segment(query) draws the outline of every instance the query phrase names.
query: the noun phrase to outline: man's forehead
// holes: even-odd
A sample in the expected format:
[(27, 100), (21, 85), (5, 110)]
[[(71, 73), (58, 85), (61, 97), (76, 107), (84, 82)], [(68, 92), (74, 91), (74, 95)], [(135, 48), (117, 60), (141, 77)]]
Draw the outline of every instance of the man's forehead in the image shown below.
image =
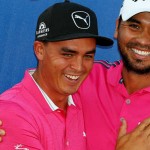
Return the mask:
[(144, 21), (145, 22), (150, 23), (150, 12), (142, 12), (140, 13), (139, 13), (135, 15), (128, 19), (128, 21), (135, 22), (140, 23), (138, 22), (143, 22)]

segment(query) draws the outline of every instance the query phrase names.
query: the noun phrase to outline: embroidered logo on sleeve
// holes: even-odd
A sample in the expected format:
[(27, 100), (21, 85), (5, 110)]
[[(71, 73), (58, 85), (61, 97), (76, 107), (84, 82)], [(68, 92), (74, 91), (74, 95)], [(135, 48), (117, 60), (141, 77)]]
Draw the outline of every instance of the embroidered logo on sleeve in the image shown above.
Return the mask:
[(19, 144), (13, 147), (15, 147), (15, 150), (29, 150), (29, 149), (24, 147), (22, 144)]

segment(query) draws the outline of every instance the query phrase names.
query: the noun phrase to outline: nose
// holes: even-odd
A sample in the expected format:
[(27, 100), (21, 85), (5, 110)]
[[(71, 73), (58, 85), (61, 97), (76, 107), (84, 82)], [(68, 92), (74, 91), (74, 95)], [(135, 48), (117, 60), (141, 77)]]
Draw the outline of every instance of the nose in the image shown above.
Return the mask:
[(72, 61), (70, 65), (72, 69), (76, 70), (77, 71), (82, 71), (83, 67), (83, 62), (82, 58), (79, 57), (73, 60)]
[(139, 43), (143, 44), (144, 45), (150, 45), (150, 30), (145, 30), (140, 34), (139, 39)]

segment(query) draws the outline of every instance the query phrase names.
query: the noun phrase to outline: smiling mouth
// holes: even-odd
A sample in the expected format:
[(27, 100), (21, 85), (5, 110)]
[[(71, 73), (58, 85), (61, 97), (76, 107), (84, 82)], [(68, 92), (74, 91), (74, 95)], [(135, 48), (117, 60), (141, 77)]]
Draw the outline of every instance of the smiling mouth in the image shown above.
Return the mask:
[(69, 79), (73, 80), (77, 80), (79, 77), (80, 76), (72, 75), (65, 74), (65, 78), (66, 77)]
[(132, 49), (132, 51), (136, 54), (143, 56), (150, 56), (150, 52), (146, 51), (136, 50), (138, 49)]

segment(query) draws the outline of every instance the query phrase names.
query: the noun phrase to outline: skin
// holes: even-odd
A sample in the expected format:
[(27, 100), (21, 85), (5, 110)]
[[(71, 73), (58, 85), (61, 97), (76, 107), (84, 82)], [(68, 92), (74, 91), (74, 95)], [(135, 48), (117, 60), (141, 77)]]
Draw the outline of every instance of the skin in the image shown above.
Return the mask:
[[(150, 36), (150, 13), (148, 12), (143, 12), (145, 13), (140, 13), (134, 16), (128, 20), (126, 21), (121, 21), (120, 25), (118, 27), (118, 20), (117, 22), (116, 29), (114, 37), (118, 40), (118, 46), (123, 59), (125, 65), (123, 69), (122, 76), (123, 74), (124, 83), (129, 94), (130, 94), (143, 88), (150, 86)], [(143, 56), (142, 52), (143, 53), (145, 54)]]
[[(150, 13), (148, 12), (145, 12), (137, 14), (128, 20), (126, 21), (120, 21), (122, 22), (117, 21), (116, 25), (116, 29), (114, 37), (118, 40), (118, 46), (123, 59), (124, 65), (123, 72), (122, 70), (122, 75), (124, 80), (124, 84), (129, 94), (131, 94), (143, 88), (148, 87), (150, 86)], [(150, 148), (150, 118), (149, 118), (142, 122), (135, 130), (134, 130), (130, 133), (126, 133), (127, 125), (125, 119), (122, 123), (119, 134), (118, 139), (116, 146), (116, 150), (149, 150)]]
[(76, 92), (79, 87), (83, 81), (87, 76), (91, 70), (93, 64), (96, 46), (96, 40), (93, 38), (82, 38), (80, 39), (76, 39), (56, 42), (52, 42), (42, 43), (44, 42), (35, 41), (34, 46), (35, 54), (38, 60), (38, 66), (33, 76), (34, 79), (52, 100), (57, 106), (66, 112), (67, 106), (68, 96)]
[[(4, 130), (2, 129), (0, 129), (0, 142), (2, 142), (2, 139), (5, 134), (6, 134)], [(0, 125), (2, 128), (2, 121), (0, 119)]]
[(140, 125), (131, 132), (130, 133), (126, 133), (127, 125), (126, 121), (124, 120), (123, 119), (122, 125), (120, 129), (117, 143), (116, 148), (116, 150), (149, 150), (150, 148), (150, 118), (149, 118), (145, 120), (140, 124)]
[[(150, 64), (150, 55), (142, 55), (140, 51), (146, 52), (150, 52), (150, 13), (140, 13), (134, 16), (133, 16), (131, 20), (124, 22), (122, 20), (120, 26), (117, 20), (116, 26), (115, 37), (118, 41), (118, 43), (121, 55), (123, 56), (125, 55), (128, 59), (129, 67), (123, 58), (125, 65), (123, 69), (122, 73), (125, 85), (129, 94), (146, 87), (150, 86), (149, 66)], [(150, 150), (150, 117), (141, 123), (136, 129), (129, 133), (126, 132), (127, 127), (127, 123), (124, 119), (122, 122), (122, 125), (119, 132), (118, 140), (116, 146), (116, 150)], [(62, 69), (60, 77), (60, 82), (56, 76), (56, 80), (59, 83), (64, 82), (66, 86), (64, 87), (60, 86), (54, 88), (56, 93), (60, 89), (59, 91), (65, 91), (63, 95), (59, 93), (52, 96), (53, 100), (55, 100), (55, 104), (59, 103), (61, 108), (65, 110), (67, 105), (66, 103), (67, 95), (71, 94), (71, 92), (75, 92), (79, 85), (73, 86), (64, 76), (64, 74), (75, 74), (79, 71), (72, 72), (73, 68), (71, 64), (77, 64), (73, 62), (79, 60), (81, 57), (83, 61), (86, 53), (85, 51), (82, 53), (77, 51), (77, 57), (75, 54), (75, 60), (70, 62), (67, 66)], [(37, 70), (34, 75), (35, 79), (44, 90), (49, 94), (51, 94), (47, 87), (50, 86), (51, 88), (51, 83), (45, 82), (50, 72), (46, 72), (50, 66), (45, 66), (44, 70), (40, 69), (45, 62), (48, 62), (51, 64), (51, 57), (46, 59), (49, 55), (43, 53), (46, 53), (46, 49), (41, 42), (35, 42), (35, 52), (39, 61), (39, 66)], [(72, 58), (67, 58), (72, 60), (74, 57), (74, 53)], [(70, 87), (74, 87), (73, 90), (69, 89)], [(72, 49), (76, 51), (76, 48), (70, 48)], [(57, 62), (57, 58), (53, 60)], [(61, 105), (61, 101), (65, 105)], [(91, 46), (90, 52), (93, 48)], [(45, 73), (45, 76), (41, 75)], [(56, 101), (58, 97), (59, 101)], [(77, 46), (78, 48), (82, 48)], [(67, 94), (68, 88), (69, 90)], [(80, 73), (83, 74), (85, 73)], [(45, 57), (45, 61), (44, 60)]]
[[(43, 43), (45, 42), (35, 41), (34, 44), (34, 51), (36, 56), (38, 60), (38, 65), (36, 70), (33, 75), (33, 78), (51, 99), (55, 104), (57, 106), (63, 110), (65, 115), (67, 110), (68, 102), (68, 96), (76, 92), (83, 81), (87, 76), (91, 70), (93, 65), (96, 48), (96, 39), (94, 38), (83, 38), (79, 39), (75, 39), (63, 41), (55, 42), (49, 42)], [(2, 142), (3, 137), (5, 134), (5, 130), (1, 129), (0, 130), (0, 142)], [(0, 126), (2, 126), (2, 122), (0, 119)]]

